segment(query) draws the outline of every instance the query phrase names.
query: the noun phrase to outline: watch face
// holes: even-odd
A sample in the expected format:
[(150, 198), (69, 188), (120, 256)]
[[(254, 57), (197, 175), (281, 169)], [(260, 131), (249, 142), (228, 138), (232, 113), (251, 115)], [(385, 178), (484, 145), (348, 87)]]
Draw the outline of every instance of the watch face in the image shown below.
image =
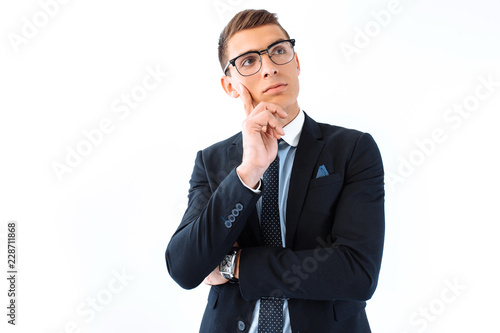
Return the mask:
[(219, 271), (223, 277), (227, 279), (231, 282), (234, 282), (238, 281), (234, 276), (234, 263), (236, 256), (236, 250), (235, 252), (225, 256), (223, 260), (219, 266)]
[(226, 255), (222, 262), (220, 266), (220, 270), (221, 272), (225, 272), (229, 273), (231, 269), (231, 262), (232, 256), (228, 255)]

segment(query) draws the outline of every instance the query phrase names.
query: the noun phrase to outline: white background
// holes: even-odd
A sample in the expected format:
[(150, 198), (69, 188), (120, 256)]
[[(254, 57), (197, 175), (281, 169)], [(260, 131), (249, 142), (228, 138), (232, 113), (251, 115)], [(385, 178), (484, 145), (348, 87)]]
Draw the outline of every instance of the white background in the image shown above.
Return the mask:
[[(498, 134), (500, 98), (500, 4), (493, 0), (461, 1), (402, 0), (388, 24), (377, 32), (373, 13), (387, 8), (389, 1), (246, 1), (242, 0), (198, 1), (68, 1), (44, 23), (40, 1), (3, 1), (0, 6), (0, 114), (0, 233), (2, 269), (7, 276), (6, 234), (8, 221), (18, 221), (17, 264), (18, 269), (17, 326), (7, 325), (7, 279), (0, 279), (1, 332), (92, 332), (198, 332), (209, 288), (203, 285), (191, 291), (182, 290), (168, 275), (163, 251), (181, 219), (187, 200), (188, 183), (196, 152), (239, 131), (244, 114), (240, 101), (227, 97), (219, 85), (221, 73), (217, 58), (218, 35), (231, 16), (245, 8), (265, 8), (278, 14), (281, 23), (294, 39), (301, 65), (299, 106), (316, 120), (372, 133), (381, 150), (386, 173), (386, 234), (385, 251), (378, 289), (366, 308), (374, 332), (492, 332), (498, 329), (498, 219)], [(52, 164), (65, 163), (68, 152), (86, 140), (82, 131), (97, 129), (102, 119), (110, 119), (114, 126), (79, 164), (58, 178)], [(125, 118), (113, 111), (113, 103), (140, 86), (149, 68), (169, 73)], [(480, 77), (492, 79), (498, 86), (465, 117), (446, 120), (447, 109), (473, 99)], [(372, 28), (367, 45), (347, 59), (340, 45), (360, 43), (359, 29)], [(22, 39), (24, 26), (36, 17), (40, 27), (16, 47), (12, 35)], [(428, 141), (439, 128), (445, 139), (420, 149), (417, 142)], [(114, 275), (124, 273), (130, 278), (121, 284)], [(430, 307), (428, 319), (418, 312)], [(97, 296), (97, 311), (89, 305)], [(449, 290), (449, 284), (459, 284), (459, 289)]]

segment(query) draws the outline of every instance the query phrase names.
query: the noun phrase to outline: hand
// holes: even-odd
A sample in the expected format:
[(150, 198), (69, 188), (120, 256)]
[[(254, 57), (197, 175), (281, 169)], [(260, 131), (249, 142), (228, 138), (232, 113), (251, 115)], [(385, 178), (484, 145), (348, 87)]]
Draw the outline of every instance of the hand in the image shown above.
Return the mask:
[(219, 271), (219, 266), (218, 266), (204, 279), (203, 283), (209, 285), (219, 285), (227, 283), (228, 281), (230, 281), (223, 277)]
[(244, 104), (245, 111), (247, 116), (243, 123), (242, 129), (243, 143), (243, 159), (241, 164), (237, 169), (238, 174), (244, 183), (253, 188), (255, 188), (265, 171), (276, 157), (277, 153), (277, 139), (280, 139), (285, 133), (279, 119), (284, 119), (288, 116), (284, 110), (277, 104), (266, 102), (261, 102), (255, 106), (252, 98), (246, 87), (241, 84), (239, 94)]
[[(219, 265), (204, 279), (203, 283), (209, 285), (219, 285), (227, 283), (228, 281), (230, 281), (223, 277), (219, 271)], [(234, 274), (236, 278), (239, 278), (239, 260), (241, 252), (241, 248), (238, 252), (235, 265), (235, 274)], [(239, 247), (239, 246), (237, 242), (235, 242), (234, 247)]]

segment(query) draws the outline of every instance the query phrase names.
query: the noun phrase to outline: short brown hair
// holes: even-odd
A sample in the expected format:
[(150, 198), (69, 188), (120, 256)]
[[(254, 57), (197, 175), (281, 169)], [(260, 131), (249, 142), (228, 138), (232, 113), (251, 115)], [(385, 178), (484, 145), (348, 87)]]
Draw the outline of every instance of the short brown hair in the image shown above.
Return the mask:
[(235, 15), (226, 26), (221, 33), (219, 38), (218, 53), (219, 60), (222, 70), (226, 65), (228, 60), (227, 49), (227, 41), (237, 32), (246, 29), (254, 28), (268, 24), (275, 24), (285, 33), (288, 39), (290, 38), (285, 29), (279, 24), (277, 15), (275, 13), (271, 13), (266, 10), (257, 10), (249, 9), (240, 12)]

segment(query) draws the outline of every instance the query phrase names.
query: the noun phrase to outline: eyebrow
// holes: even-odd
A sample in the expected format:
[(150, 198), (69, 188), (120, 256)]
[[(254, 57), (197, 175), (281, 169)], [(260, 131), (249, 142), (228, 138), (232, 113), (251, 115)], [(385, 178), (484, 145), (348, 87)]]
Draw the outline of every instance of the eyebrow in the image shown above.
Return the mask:
[[(243, 55), (254, 52), (258, 52), (262, 50), (254, 49), (252, 49), (247, 51), (243, 53), (242, 53), (235, 57), (234, 57), (230, 59), (234, 59)], [(282, 38), (280, 38), (278, 39), (267, 46), (264, 50), (268, 48), (272, 45), (279, 42), (287, 40), (288, 39)]]

